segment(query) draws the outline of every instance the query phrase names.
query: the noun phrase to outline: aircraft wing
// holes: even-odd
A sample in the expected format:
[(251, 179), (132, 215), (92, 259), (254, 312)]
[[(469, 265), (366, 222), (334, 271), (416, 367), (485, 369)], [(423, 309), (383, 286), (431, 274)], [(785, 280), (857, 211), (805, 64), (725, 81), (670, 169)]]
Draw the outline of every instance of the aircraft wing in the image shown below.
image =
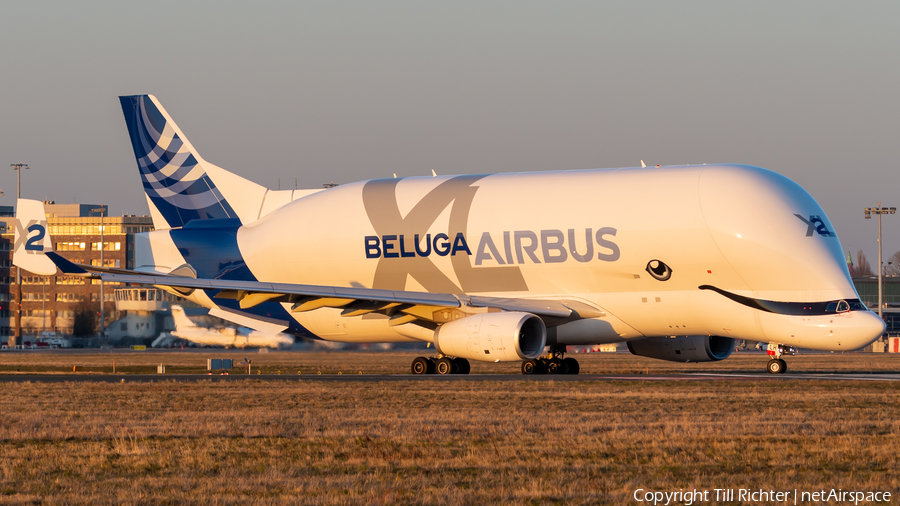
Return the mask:
[(327, 307), (343, 308), (342, 316), (357, 316), (374, 312), (385, 312), (392, 317), (392, 323), (396, 325), (417, 320), (444, 321), (436, 313), (445, 309), (460, 308), (464, 306), (493, 308), (501, 310), (527, 312), (546, 317), (564, 319), (574, 316), (589, 317), (590, 308), (576, 302), (538, 299), (492, 297), (363, 288), (195, 278), (191, 277), (143, 273), (138, 271), (110, 270), (72, 263), (54, 252), (47, 252), (47, 256), (65, 273), (99, 278), (107, 282), (142, 284), (169, 287), (185, 295), (196, 289), (209, 290), (213, 298), (236, 299), (243, 310), (267, 301), (291, 303), (291, 312), (301, 312)]
[(549, 300), (523, 299), (458, 295), (448, 294), (314, 285), (209, 279), (199, 279), (175, 276), (138, 274), (100, 273), (99, 275), (104, 281), (155, 285), (191, 290), (196, 289), (219, 291), (211, 297), (237, 299), (241, 308), (246, 309), (267, 301), (293, 302), (292, 311), (306, 311), (323, 307), (347, 307), (345, 316), (353, 316), (384, 309), (389, 305), (431, 306), (445, 308), (458, 308), (464, 305), (479, 307), (492, 307), (504, 310), (529, 312), (547, 317), (564, 318), (571, 316), (573, 311), (561, 302)]

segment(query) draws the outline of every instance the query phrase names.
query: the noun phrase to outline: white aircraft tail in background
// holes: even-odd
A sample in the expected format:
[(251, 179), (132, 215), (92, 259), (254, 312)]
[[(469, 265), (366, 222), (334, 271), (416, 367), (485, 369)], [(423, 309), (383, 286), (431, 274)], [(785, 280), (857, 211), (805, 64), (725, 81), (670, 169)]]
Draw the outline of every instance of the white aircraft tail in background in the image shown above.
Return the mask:
[(183, 331), (188, 329), (199, 328), (192, 320), (190, 320), (187, 316), (183, 308), (179, 305), (172, 305), (172, 314), (174, 322), (176, 329), (179, 329)]

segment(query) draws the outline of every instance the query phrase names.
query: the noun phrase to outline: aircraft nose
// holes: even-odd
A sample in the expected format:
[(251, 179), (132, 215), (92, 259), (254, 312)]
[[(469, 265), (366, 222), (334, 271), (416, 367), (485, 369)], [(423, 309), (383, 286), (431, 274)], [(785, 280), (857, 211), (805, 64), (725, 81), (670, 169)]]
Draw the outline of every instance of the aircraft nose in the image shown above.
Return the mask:
[(855, 319), (854, 325), (848, 329), (847, 335), (841, 347), (847, 349), (857, 349), (869, 345), (884, 334), (886, 327), (885, 322), (876, 313), (869, 311), (861, 311), (855, 315)]

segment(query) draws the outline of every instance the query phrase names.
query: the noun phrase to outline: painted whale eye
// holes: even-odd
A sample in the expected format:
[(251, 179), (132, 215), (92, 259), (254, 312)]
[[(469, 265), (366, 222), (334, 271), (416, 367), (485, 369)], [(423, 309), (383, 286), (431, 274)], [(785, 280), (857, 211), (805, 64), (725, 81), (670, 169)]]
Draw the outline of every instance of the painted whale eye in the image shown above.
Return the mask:
[(670, 279), (673, 271), (668, 265), (661, 261), (654, 259), (647, 263), (646, 271), (654, 278), (661, 281), (666, 281)]

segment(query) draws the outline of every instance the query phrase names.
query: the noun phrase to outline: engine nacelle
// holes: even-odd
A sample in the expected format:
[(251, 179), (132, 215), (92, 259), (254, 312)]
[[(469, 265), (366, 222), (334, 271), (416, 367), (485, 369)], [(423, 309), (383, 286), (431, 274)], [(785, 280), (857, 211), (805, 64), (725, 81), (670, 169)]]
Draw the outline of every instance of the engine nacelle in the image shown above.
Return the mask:
[(496, 312), (470, 316), (443, 324), (435, 331), (434, 342), (436, 350), (443, 354), (474, 360), (492, 362), (520, 361), (534, 359), (541, 355), (546, 343), (547, 332), (543, 321), (534, 314), (519, 312)]
[(735, 339), (721, 336), (678, 336), (676, 337), (654, 337), (631, 341), (627, 342), (628, 349), (634, 355), (675, 362), (706, 362), (723, 360), (729, 357), (735, 348)]

